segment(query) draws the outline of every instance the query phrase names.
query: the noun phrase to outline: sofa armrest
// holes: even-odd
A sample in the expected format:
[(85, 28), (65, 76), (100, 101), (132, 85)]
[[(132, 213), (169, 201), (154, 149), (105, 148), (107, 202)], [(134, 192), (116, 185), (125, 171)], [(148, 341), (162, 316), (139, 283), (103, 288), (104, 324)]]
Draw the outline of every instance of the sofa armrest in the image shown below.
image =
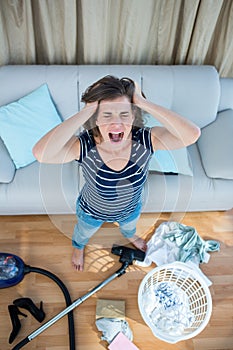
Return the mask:
[(221, 78), (220, 81), (220, 91), (221, 91), (220, 95), (220, 99), (218, 109), (218, 111), (221, 111), (229, 109), (233, 109), (233, 78)]
[(202, 133), (197, 143), (199, 150), (203, 166), (207, 176), (211, 178), (233, 179), (233, 159), (232, 155), (233, 145), (233, 110), (231, 109), (219, 112), (215, 121), (202, 129)]
[(16, 169), (12, 159), (11, 158), (8, 151), (3, 142), (1, 138), (0, 139), (0, 183), (9, 183), (13, 180), (15, 173), (15, 171)]

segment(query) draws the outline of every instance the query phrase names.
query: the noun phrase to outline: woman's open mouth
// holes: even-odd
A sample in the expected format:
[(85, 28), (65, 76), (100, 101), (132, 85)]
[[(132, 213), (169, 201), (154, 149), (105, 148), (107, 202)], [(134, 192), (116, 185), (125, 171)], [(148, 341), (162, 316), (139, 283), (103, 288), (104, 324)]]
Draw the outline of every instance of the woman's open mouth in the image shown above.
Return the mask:
[(119, 142), (123, 139), (124, 133), (125, 132), (113, 132), (109, 133), (109, 135), (110, 141), (115, 142)]

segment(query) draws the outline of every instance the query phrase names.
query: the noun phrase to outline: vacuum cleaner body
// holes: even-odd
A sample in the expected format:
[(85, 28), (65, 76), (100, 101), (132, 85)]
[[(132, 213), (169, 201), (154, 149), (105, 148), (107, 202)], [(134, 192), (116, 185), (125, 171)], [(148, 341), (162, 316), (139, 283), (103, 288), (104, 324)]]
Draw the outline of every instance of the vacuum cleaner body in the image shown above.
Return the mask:
[(22, 259), (15, 255), (7, 253), (0, 253), (0, 289), (10, 287), (20, 283), (24, 276), (24, 263)]
[[(52, 318), (21, 341), (17, 344), (16, 344), (12, 350), (19, 350), (24, 346), (31, 341), (41, 333), (60, 319), (66, 315), (71, 315), (74, 308), (75, 308), (91, 296), (116, 278), (121, 276), (125, 273), (128, 266), (132, 264), (134, 260), (143, 261), (145, 257), (145, 253), (139, 250), (132, 249), (124, 246), (113, 246), (111, 252), (116, 255), (120, 256), (119, 260), (123, 265), (114, 273), (99, 284), (84, 295), (73, 302), (74, 303), (69, 302), (67, 307), (62, 311)], [(12, 286), (20, 282), (23, 278), (25, 273), (33, 272), (37, 272), (45, 274), (46, 270), (31, 267), (23, 264), (25, 263), (18, 257), (12, 254), (0, 253), (0, 288), (4, 288)], [(75, 345), (73, 341), (73, 348), (75, 348)]]

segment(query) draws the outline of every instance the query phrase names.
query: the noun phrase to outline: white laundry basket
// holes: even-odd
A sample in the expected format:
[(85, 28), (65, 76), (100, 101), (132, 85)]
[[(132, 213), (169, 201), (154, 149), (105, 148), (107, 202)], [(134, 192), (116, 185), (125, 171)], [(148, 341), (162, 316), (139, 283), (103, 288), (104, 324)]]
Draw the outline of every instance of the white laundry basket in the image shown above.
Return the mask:
[[(208, 287), (205, 281), (200, 277), (198, 273), (185, 263), (177, 262), (164, 265), (157, 267), (148, 273), (141, 282), (138, 293), (138, 303), (140, 312), (145, 322), (153, 332), (154, 336), (169, 343), (174, 343), (194, 337), (204, 329), (208, 323), (212, 312), (212, 298)], [(149, 310), (152, 309), (158, 312), (158, 307), (161, 308), (161, 304), (158, 304), (158, 300), (153, 306), (153, 302), (155, 299), (155, 294), (162, 283), (168, 286), (172, 286), (173, 290), (180, 292), (180, 294), (184, 295), (188, 305), (189, 311), (192, 316), (191, 321), (187, 328), (181, 328), (181, 331), (177, 333), (168, 329), (167, 330), (159, 328), (151, 316)], [(171, 309), (168, 305), (166, 312), (170, 312)]]

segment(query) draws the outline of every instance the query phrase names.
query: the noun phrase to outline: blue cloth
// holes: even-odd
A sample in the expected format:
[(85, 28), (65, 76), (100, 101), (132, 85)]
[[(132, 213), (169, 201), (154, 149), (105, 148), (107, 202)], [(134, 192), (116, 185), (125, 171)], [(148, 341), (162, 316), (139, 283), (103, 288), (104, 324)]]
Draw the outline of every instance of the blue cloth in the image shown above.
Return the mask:
[(158, 266), (176, 261), (192, 263), (198, 266), (201, 263), (207, 263), (210, 256), (208, 252), (220, 251), (220, 244), (218, 241), (210, 240), (205, 240), (200, 237), (195, 228), (171, 221), (172, 222), (162, 222), (156, 230), (147, 244), (147, 250), (144, 262), (137, 262), (138, 265), (145, 266), (149, 266), (153, 261)]
[(163, 235), (163, 239), (172, 242), (179, 248), (178, 257), (178, 261), (185, 262), (189, 261), (196, 257), (198, 257), (199, 262), (201, 263), (205, 262), (205, 256), (206, 252), (211, 252), (220, 250), (220, 243), (216, 241), (212, 240), (203, 240), (199, 235), (194, 227), (182, 225), (183, 224), (176, 223), (171, 230)]

